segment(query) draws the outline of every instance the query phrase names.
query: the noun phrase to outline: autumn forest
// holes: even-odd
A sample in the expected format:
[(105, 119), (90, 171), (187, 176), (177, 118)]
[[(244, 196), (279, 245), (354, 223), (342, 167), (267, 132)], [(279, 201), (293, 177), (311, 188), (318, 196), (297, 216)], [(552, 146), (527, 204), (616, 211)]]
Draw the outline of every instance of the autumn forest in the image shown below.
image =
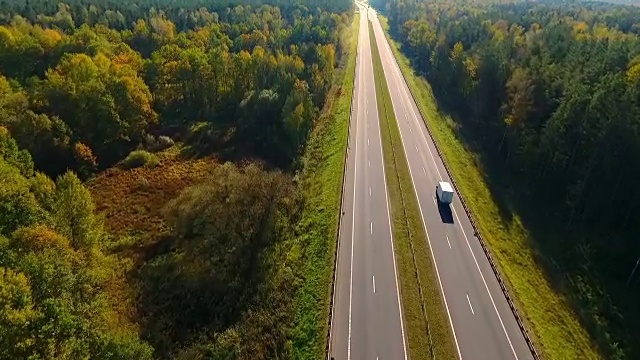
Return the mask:
[[(325, 350), (341, 186), (355, 64), (357, 15), (352, 0), (128, 0), (0, 0), (0, 359), (321, 359)], [(500, 232), (514, 234), (522, 228), (523, 247), (535, 255), (533, 264), (548, 292), (509, 268), (510, 255), (496, 250), (545, 354), (574, 354), (615, 359), (640, 358), (639, 269), (640, 175), (640, 7), (576, 1), (539, 1), (375, 0), (370, 3), (382, 14), (390, 36), (417, 76), (429, 86), (443, 120), (480, 173), (499, 209)], [(566, 325), (563, 310), (535, 312), (538, 299), (559, 301), (576, 325)], [(563, 352), (574, 344), (557, 342), (554, 332), (584, 340), (584, 350)]]
[[(348, 35), (354, 17), (350, 1), (328, 0), (319, 8), (309, 2), (274, 1), (267, 5), (252, 1), (228, 3), (195, 0), (99, 1), (7, 1), (0, 2), (0, 339), (0, 359), (104, 359), (201, 358), (234, 359), (315, 358), (323, 352), (329, 275), (324, 270), (321, 283), (305, 281), (313, 270), (305, 269), (310, 232), (327, 233), (324, 224), (336, 222), (337, 209), (309, 226), (303, 189), (313, 186), (315, 174), (303, 166), (321, 157), (304, 154), (310, 138), (317, 143), (333, 136), (314, 129), (334, 120), (325, 114), (339, 94), (351, 42)], [(330, 248), (311, 254), (330, 270)], [(316, 306), (320, 314), (307, 319), (301, 306)]]

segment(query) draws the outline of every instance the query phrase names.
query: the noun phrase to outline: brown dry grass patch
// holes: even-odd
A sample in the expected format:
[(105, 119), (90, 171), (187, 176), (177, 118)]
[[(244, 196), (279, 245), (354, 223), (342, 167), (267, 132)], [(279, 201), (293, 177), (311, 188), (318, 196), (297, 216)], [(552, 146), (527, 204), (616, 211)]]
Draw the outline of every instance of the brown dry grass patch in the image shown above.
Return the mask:
[(89, 184), (97, 210), (104, 218), (106, 227), (110, 232), (116, 235), (130, 235), (137, 238), (136, 245), (141, 246), (150, 245), (159, 239), (168, 229), (162, 216), (162, 210), (167, 202), (175, 197), (185, 188), (201, 181), (208, 176), (218, 163), (215, 158), (185, 159), (180, 156), (180, 147), (176, 146), (157, 154), (161, 160), (159, 165), (152, 168), (142, 167), (130, 170), (126, 170), (119, 166), (108, 169), (90, 182)]

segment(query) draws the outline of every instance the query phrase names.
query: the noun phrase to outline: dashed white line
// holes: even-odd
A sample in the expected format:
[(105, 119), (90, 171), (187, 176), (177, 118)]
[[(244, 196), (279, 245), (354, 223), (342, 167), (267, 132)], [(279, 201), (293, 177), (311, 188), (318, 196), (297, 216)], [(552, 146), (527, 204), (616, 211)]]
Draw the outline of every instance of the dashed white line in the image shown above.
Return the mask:
[(446, 234), (446, 239), (448, 243), (450, 250), (452, 248), (448, 237)]
[[(349, 293), (349, 308), (348, 331), (348, 340), (347, 359), (351, 360), (351, 341), (352, 319), (352, 305), (353, 283), (353, 273), (354, 251), (355, 226), (352, 225), (350, 260), (350, 270)], [(355, 224), (356, 204), (357, 166), (354, 166), (353, 205), (352, 224)], [(362, 67), (361, 62), (358, 62), (358, 86), (362, 75)], [(358, 141), (356, 139), (355, 144), (354, 155), (357, 160)], [(358, 104), (362, 97), (362, 92), (359, 90), (357, 98)], [(356, 129), (358, 122), (360, 113), (356, 113)]]
[(367, 145), (369, 145), (370, 141), (371, 140), (367, 139)]
[(370, 167), (370, 160), (368, 160), (368, 167)]
[[(481, 271), (477, 260), (472, 250), (468, 239), (463, 227), (461, 225), (461, 229), (466, 242), (470, 251), (475, 264), (478, 271), (480, 275), (484, 285), (494, 309), (510, 347), (513, 354), (516, 360), (518, 359), (517, 355), (513, 346), (502, 319), (497, 309), (495, 302), (491, 293), (488, 288), (486, 281)], [(452, 210), (455, 217), (460, 225), (460, 220), (454, 207)]]
[(372, 235), (372, 222), (370, 222), (370, 232)]
[(471, 304), (470, 299), (468, 293), (466, 295), (471, 311), (474, 316), (475, 314), (473, 308)]
[(369, 195), (371, 198), (371, 187), (369, 187)]
[(426, 175), (426, 171), (423, 165), (422, 169), (424, 174)]
[(373, 290), (374, 293), (376, 293), (375, 280), (375, 276), (372, 276)]
[(437, 205), (437, 203), (435, 197), (432, 197), (432, 199), (434, 203), (434, 205), (438, 206)]

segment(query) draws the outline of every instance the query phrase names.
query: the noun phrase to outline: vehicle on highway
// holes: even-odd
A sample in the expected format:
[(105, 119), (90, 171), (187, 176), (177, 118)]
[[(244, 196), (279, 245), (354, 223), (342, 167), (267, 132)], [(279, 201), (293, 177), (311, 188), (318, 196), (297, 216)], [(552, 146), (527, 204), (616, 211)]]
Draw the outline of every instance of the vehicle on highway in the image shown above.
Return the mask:
[(453, 198), (453, 190), (451, 185), (447, 182), (439, 182), (437, 186), (436, 187), (436, 192), (439, 203), (440, 202), (444, 204), (449, 204), (452, 202)]

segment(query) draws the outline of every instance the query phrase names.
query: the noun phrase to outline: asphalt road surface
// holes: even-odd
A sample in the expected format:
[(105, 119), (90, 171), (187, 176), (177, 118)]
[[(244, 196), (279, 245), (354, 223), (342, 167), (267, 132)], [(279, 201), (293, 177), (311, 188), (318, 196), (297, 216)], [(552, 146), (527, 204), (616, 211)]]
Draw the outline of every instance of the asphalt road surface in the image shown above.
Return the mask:
[[(428, 133), (423, 120), (404, 80), (374, 11), (369, 9), (369, 17), (373, 22), (374, 30), (402, 139), (424, 226), (437, 270), (439, 286), (444, 297), (459, 357), (464, 360), (533, 359), (526, 342), (477, 238), (456, 193), (452, 204), (448, 206), (437, 205), (435, 187), (438, 181), (451, 181)], [(386, 289), (378, 286), (379, 293), (396, 291), (391, 282)], [(374, 88), (368, 79), (362, 86), (368, 87)], [(377, 172), (370, 172), (369, 176), (379, 176)]]
[(404, 334), (390, 220), (389, 207), (384, 168), (369, 36), (368, 22), (365, 8), (361, 15), (359, 32), (354, 94), (350, 127), (350, 135), (343, 198), (343, 211), (339, 243), (329, 356), (337, 360), (407, 360), (406, 343)]

